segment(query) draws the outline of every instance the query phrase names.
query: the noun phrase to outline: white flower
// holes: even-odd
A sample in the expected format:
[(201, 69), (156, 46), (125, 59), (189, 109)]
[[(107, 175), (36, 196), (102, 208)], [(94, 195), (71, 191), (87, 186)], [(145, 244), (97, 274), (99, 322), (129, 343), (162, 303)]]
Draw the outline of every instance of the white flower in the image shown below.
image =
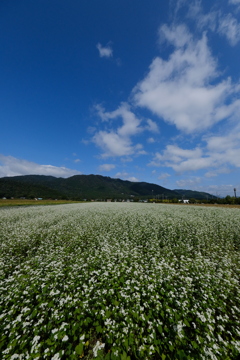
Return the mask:
[(32, 344), (33, 346), (37, 344), (39, 339), (40, 339), (40, 336), (36, 335), (33, 339)]
[(104, 343), (100, 343), (98, 340), (93, 349), (94, 358), (95, 357), (97, 357), (98, 350), (99, 350), (105, 347), (105, 344)]
[(11, 360), (18, 359), (19, 357), (19, 355), (17, 354), (13, 354), (10, 359)]
[(65, 335), (62, 340), (62, 341), (66, 342), (64, 341), (68, 341), (69, 337), (66, 335)]
[(51, 359), (52, 360), (61, 360), (61, 358), (59, 354), (60, 353), (56, 353)]

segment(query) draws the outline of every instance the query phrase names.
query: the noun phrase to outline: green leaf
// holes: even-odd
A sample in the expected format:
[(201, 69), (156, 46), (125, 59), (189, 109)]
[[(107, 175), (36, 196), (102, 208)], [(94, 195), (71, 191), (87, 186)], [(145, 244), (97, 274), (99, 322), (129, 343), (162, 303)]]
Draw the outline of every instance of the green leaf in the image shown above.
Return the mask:
[(83, 344), (81, 343), (75, 347), (75, 350), (78, 355), (82, 355), (83, 351)]
[(102, 333), (102, 329), (101, 325), (99, 325), (96, 327), (96, 331), (99, 333)]
[(183, 350), (178, 350), (177, 353), (178, 354), (180, 359), (182, 359), (186, 358), (185, 354)]
[(162, 326), (160, 324), (158, 327), (159, 333), (162, 333), (163, 331)]
[(195, 341), (191, 341), (192, 346), (196, 349), (198, 346), (196, 342)]
[(126, 352), (124, 351), (122, 355), (121, 353), (121, 360), (128, 360), (128, 357)]

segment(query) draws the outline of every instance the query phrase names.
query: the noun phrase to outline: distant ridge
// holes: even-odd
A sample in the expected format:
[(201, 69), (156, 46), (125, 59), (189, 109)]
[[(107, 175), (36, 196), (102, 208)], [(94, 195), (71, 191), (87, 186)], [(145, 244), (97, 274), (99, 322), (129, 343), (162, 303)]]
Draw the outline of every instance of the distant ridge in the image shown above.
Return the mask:
[(191, 192), (191, 190), (170, 190), (159, 185), (145, 182), (132, 182), (127, 180), (115, 179), (104, 176), (90, 174), (92, 175), (77, 175), (67, 178), (57, 178), (52, 176), (38, 175), (31, 175), (8, 177), (0, 178), (0, 198), (5, 197), (9, 198), (10, 197), (18, 198), (22, 197), (29, 198), (52, 198), (78, 200), (83, 199), (105, 199), (109, 198), (120, 199), (134, 198), (145, 199), (158, 197), (171, 199), (175, 198), (182, 199), (182, 191), (184, 191), (186, 196), (194, 197), (196, 199), (206, 199), (207, 196), (213, 196), (205, 193), (195, 192)]
[(176, 189), (172, 191), (174, 191), (178, 193), (182, 199), (189, 199), (193, 198), (195, 199), (204, 200), (217, 199), (217, 197), (213, 195), (208, 193), (195, 191), (191, 190), (180, 189)]

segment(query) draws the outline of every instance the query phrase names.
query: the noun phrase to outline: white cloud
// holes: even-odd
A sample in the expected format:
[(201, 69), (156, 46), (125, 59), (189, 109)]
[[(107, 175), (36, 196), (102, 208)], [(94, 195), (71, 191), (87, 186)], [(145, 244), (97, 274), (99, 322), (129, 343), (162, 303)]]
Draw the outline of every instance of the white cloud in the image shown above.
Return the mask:
[(176, 145), (167, 145), (162, 153), (157, 152), (149, 165), (152, 166), (163, 166), (170, 167), (178, 173), (190, 172), (205, 169), (211, 169), (206, 174), (207, 177), (211, 177), (220, 174), (228, 172), (230, 166), (237, 168), (240, 168), (240, 126), (238, 124), (228, 132), (223, 135), (214, 136), (210, 135), (203, 137), (204, 144), (193, 149), (184, 149)]
[(195, 23), (196, 24), (198, 29), (202, 30), (205, 28), (209, 29), (212, 31), (216, 31), (217, 27), (218, 20), (220, 13), (218, 9), (217, 11), (215, 6), (214, 11), (212, 8), (209, 13), (204, 14), (203, 11), (200, 0), (195, 0), (189, 4), (189, 8), (188, 10), (187, 17), (190, 18), (194, 19)]
[(210, 171), (206, 173), (205, 176), (211, 178), (211, 177), (215, 177), (219, 174), (215, 171)]
[(168, 145), (162, 154), (156, 152), (154, 159), (149, 165), (156, 166), (165, 166), (170, 167), (178, 173), (183, 173), (189, 171), (194, 171), (210, 167), (211, 166), (217, 166), (218, 163), (214, 164), (214, 160), (210, 157), (204, 157), (201, 148), (189, 149), (183, 149), (177, 146), (173, 145)]
[(131, 181), (132, 182), (139, 182), (139, 179), (133, 176), (130, 176), (127, 180)]
[[(216, 6), (209, 11), (209, 12), (204, 15), (200, 0), (196, 0), (190, 4), (188, 13), (188, 17), (192, 18), (196, 22), (197, 26), (200, 30), (204, 29), (209, 29), (214, 32), (215, 31), (219, 33), (220, 35), (225, 36), (228, 41), (229, 41), (230, 45), (235, 46), (240, 40), (240, 25), (238, 21), (231, 13), (225, 14), (220, 9), (216, 10)], [(240, 5), (240, 0), (233, 0), (228, 2), (230, 4)]]
[(114, 119), (121, 118), (123, 122), (123, 125), (117, 129), (118, 134), (122, 136), (130, 136), (135, 135), (142, 131), (143, 130), (140, 126), (141, 120), (137, 118), (135, 114), (130, 110), (130, 105), (123, 101), (117, 109), (111, 112), (106, 112), (104, 108), (100, 105), (98, 105), (95, 107), (97, 110), (99, 115), (103, 121), (106, 121)]
[[(233, 184), (224, 184), (214, 185), (210, 185), (207, 187), (206, 187), (204, 191), (214, 194), (216, 196), (223, 196), (225, 197), (227, 195), (233, 196), (234, 194), (234, 188), (240, 189), (240, 183), (235, 183)], [(239, 196), (238, 192), (237, 195), (238, 196)], [(199, 190), (202, 191), (204, 190)]]
[(147, 139), (147, 142), (150, 143), (155, 143), (155, 142), (154, 138), (151, 137)]
[(104, 122), (106, 121), (113, 120), (120, 118), (122, 120), (122, 124), (116, 129), (101, 130), (94, 135), (92, 139), (93, 142), (105, 152), (102, 155), (103, 158), (114, 156), (126, 156), (134, 154), (142, 154), (144, 150), (142, 149), (142, 145), (140, 144), (133, 145), (132, 142), (131, 137), (138, 134), (144, 130), (140, 126), (141, 122), (130, 109), (130, 106), (126, 103), (122, 103), (115, 111), (109, 112), (105, 112), (104, 108), (98, 106), (97, 108), (99, 115)]
[(172, 9), (174, 16), (175, 18), (178, 12), (181, 8), (183, 6), (184, 6), (187, 0), (169, 0), (170, 4), (170, 8)]
[(130, 181), (135, 182), (139, 182), (139, 179), (135, 178), (137, 177), (132, 176), (128, 173), (124, 171), (122, 172), (120, 172), (116, 173), (115, 178), (119, 178)]
[(154, 163), (152, 165), (158, 166), (164, 164), (174, 164), (174, 166), (179, 166), (186, 159), (195, 161), (196, 157), (197, 158), (199, 159), (202, 155), (202, 150), (199, 148), (193, 149), (183, 149), (175, 145), (167, 145), (166, 149), (163, 152), (163, 154), (157, 153), (156, 154), (154, 159)]
[(240, 24), (237, 20), (237, 19), (232, 16), (232, 14), (227, 14), (220, 19), (219, 22), (218, 32), (222, 35), (226, 36), (226, 37), (231, 45), (234, 46), (240, 41)]
[(193, 188), (195, 189), (197, 184), (200, 184), (201, 182), (201, 178), (199, 177), (193, 177), (189, 179), (182, 179), (178, 181), (176, 181), (177, 186), (180, 188), (188, 188), (192, 189)]
[(165, 24), (159, 28), (159, 37), (160, 43), (167, 41), (173, 45), (178, 48), (184, 47), (186, 45), (191, 41), (192, 41), (192, 37), (188, 30), (186, 26), (182, 25), (178, 25), (177, 27), (170, 27)]
[(229, 95), (236, 91), (235, 85), (232, 85), (230, 79), (218, 82), (216, 80), (218, 75), (217, 68), (217, 64), (208, 47), (206, 34), (204, 34), (200, 40), (194, 40), (184, 25), (169, 28), (165, 25), (161, 27), (161, 36), (170, 42), (175, 48), (167, 61), (159, 57), (155, 58), (150, 66), (149, 72), (145, 78), (137, 84), (133, 91), (134, 99), (137, 106), (146, 107), (160, 118), (171, 124), (173, 124), (179, 129), (187, 133), (205, 130), (213, 125), (229, 116), (233, 115), (236, 110), (235, 102), (229, 102)]
[(168, 173), (161, 173), (158, 177), (159, 180), (165, 180), (169, 177), (172, 176)]
[(147, 122), (146, 130), (147, 130), (154, 133), (159, 133), (159, 128), (156, 122), (155, 122), (150, 119), (148, 119)]
[(240, 5), (240, 0), (229, 0), (229, 3), (232, 4), (236, 5)]
[(209, 172), (205, 173), (205, 176), (209, 178), (218, 176), (220, 174), (227, 174), (231, 172), (231, 170), (229, 168), (225, 167), (221, 168), (219, 168), (213, 171), (207, 171)]
[(110, 171), (116, 167), (114, 164), (103, 164), (99, 166), (99, 170), (102, 171), (106, 171), (106, 172)]
[(81, 172), (63, 167), (58, 167), (51, 165), (42, 165), (22, 159), (18, 159), (14, 157), (10, 156), (5, 156), (0, 154), (0, 177), (10, 176), (27, 175), (49, 175), (57, 177), (64, 177), (64, 178), (79, 174), (81, 174)]
[(95, 134), (93, 138), (93, 142), (105, 152), (102, 155), (103, 158), (105, 158), (113, 156), (123, 156), (130, 155), (134, 153), (134, 147), (133, 147), (130, 139), (126, 139), (118, 135), (117, 133), (113, 132), (99, 131), (99, 132)]
[(102, 57), (108, 58), (113, 56), (113, 51), (110, 45), (108, 45), (104, 46), (106, 47), (102, 46), (99, 42), (96, 46), (99, 51), (99, 56)]

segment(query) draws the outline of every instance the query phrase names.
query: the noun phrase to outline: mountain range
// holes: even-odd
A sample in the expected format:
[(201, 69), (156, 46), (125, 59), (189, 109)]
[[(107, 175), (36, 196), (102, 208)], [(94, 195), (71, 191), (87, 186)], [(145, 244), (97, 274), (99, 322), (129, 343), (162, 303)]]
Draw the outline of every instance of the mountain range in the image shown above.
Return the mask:
[(206, 199), (213, 196), (206, 193), (188, 190), (170, 190), (159, 185), (145, 182), (133, 182), (125, 180), (117, 179), (99, 175), (77, 175), (67, 178), (57, 178), (52, 176), (36, 175), (26, 175), (24, 176), (4, 177), (0, 179), (0, 198), (4, 197), (8, 198), (12, 197), (17, 198), (25, 197), (26, 198), (52, 198), (76, 200), (87, 199), (123, 199), (134, 198), (145, 199), (149, 198), (170, 199), (176, 198), (179, 199), (185, 198)]

